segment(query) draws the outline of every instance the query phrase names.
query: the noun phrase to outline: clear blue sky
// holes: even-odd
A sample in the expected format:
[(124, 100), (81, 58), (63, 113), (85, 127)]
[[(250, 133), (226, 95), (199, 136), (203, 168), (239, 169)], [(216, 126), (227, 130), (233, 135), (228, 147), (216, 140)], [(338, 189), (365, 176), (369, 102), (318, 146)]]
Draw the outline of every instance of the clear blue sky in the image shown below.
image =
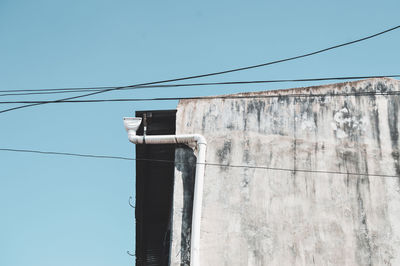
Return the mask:
[[(115, 85), (124, 85), (216, 71), (274, 60), (315, 50), (368, 35), (399, 24), (400, 1), (231, 1), (169, 1), (35, 0), (0, 0), (0, 90)], [(0, 266), (73, 266), (134, 265), (134, 259), (126, 254), (126, 250), (134, 251), (134, 211), (128, 205), (129, 196), (134, 196), (135, 173), (134, 162), (0, 152)], [(101, 154), (134, 157), (134, 146), (129, 143), (122, 124), (122, 117), (132, 115), (135, 110), (162, 109), (173, 109), (178, 102), (144, 102), (136, 103), (56, 104), (18, 110), (0, 115), (0, 148), (32, 149), (69, 152)], [(400, 74), (400, 30), (375, 39), (308, 58), (254, 70), (201, 80), (209, 81), (323, 77), (330, 76)], [(156, 89), (107, 93), (92, 98), (155, 97), (222, 94), (243, 91), (288, 88), (308, 84), (245, 85), (204, 88)], [(1, 97), (2, 100), (56, 99), (59, 95), (36, 97)]]

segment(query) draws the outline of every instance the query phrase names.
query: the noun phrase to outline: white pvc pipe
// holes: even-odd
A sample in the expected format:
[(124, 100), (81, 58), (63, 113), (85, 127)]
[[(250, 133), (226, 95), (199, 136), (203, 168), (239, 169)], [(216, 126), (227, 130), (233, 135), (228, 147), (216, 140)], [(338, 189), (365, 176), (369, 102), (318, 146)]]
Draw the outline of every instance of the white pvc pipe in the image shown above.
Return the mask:
[(206, 139), (202, 135), (198, 134), (169, 135), (161, 135), (139, 136), (136, 135), (136, 131), (132, 130), (128, 130), (128, 136), (130, 141), (135, 144), (163, 144), (180, 143), (187, 144), (196, 142), (198, 148), (198, 152), (196, 164), (195, 180), (192, 218), (191, 241), (191, 249), (190, 264), (193, 266), (200, 266), (200, 230), (202, 206), (203, 188), (205, 169), (206, 148), (207, 144)]

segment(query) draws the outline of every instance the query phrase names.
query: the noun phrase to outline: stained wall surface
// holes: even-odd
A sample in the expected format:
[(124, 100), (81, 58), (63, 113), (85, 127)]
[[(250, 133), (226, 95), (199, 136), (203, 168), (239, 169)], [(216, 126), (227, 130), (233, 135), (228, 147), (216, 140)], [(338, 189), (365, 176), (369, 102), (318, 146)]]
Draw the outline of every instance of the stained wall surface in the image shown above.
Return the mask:
[[(392, 176), (400, 175), (399, 148), (399, 116), (400, 95), (330, 96), (332, 94), (400, 91), (400, 82), (392, 79), (370, 79), (361, 81), (321, 86), (243, 94), (257, 98), (182, 100), (178, 105), (176, 133), (202, 133), (208, 141), (206, 162), (226, 165), (242, 165), (261, 166), (266, 168), (253, 168), (206, 165), (203, 208), (201, 223), (201, 265), (400, 265), (400, 179)], [(190, 219), (194, 169), (196, 151), (186, 148), (178, 148), (176, 152), (176, 162), (183, 162), (175, 170), (173, 225), (171, 253), (171, 265), (189, 265), (190, 249)], [(318, 94), (318, 97), (292, 97), (297, 94)]]

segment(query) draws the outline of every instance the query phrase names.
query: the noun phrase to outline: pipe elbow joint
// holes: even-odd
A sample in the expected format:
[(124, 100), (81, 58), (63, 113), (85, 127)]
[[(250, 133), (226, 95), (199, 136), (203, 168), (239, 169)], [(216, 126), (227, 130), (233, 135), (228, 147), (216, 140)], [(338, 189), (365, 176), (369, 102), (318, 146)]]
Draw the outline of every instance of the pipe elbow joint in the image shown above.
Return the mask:
[(207, 145), (207, 141), (206, 141), (205, 137), (199, 134), (194, 134), (194, 139), (197, 143), (198, 145), (203, 144), (203, 145)]
[(138, 136), (137, 136), (135, 131), (131, 132), (128, 132), (128, 137), (129, 141), (135, 144), (138, 144), (138, 140), (139, 140)]

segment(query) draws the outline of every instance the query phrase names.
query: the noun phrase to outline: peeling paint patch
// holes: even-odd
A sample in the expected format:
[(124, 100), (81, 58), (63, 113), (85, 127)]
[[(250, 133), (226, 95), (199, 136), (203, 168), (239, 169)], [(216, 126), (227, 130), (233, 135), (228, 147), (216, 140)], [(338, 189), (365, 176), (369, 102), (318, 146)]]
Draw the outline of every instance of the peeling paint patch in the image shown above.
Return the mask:
[(366, 130), (363, 126), (363, 118), (359, 115), (353, 115), (345, 105), (343, 108), (339, 110), (334, 112), (333, 123), (332, 121), (331, 126), (334, 131), (337, 138), (342, 139), (355, 136), (359, 136)]

